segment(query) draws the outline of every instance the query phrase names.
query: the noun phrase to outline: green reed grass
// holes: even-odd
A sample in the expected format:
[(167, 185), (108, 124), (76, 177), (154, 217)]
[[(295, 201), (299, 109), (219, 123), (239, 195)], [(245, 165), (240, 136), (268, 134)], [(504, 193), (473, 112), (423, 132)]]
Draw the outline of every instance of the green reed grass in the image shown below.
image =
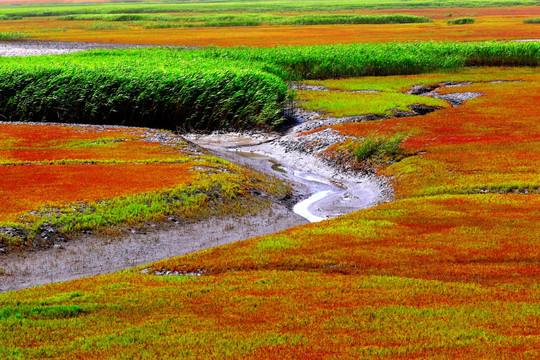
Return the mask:
[(281, 79), (251, 66), (221, 59), (211, 59), (189, 51), (164, 49), (138, 49), (122, 51), (96, 51), (73, 55), (6, 59), (0, 60), (0, 113), (11, 120), (78, 122), (97, 124), (116, 124), (144, 126), (173, 129), (179, 128), (209, 130), (217, 128), (239, 129), (276, 126), (282, 121), (284, 108), (288, 99), (287, 86)]
[(448, 69), (454, 69), (466, 66), (538, 66), (540, 62), (540, 44), (533, 42), (526, 43), (489, 41), (476, 43), (444, 42), (418, 42), (375, 44), (362, 44), (311, 46), (287, 46), (271, 48), (211, 48), (199, 50), (205, 57), (232, 59), (248, 63), (256, 62), (263, 63), (263, 70), (289, 80), (341, 78), (345, 77), (417, 74)]
[(71, 15), (60, 17), (59, 20), (82, 20), (86, 21), (91, 20), (122, 22), (151, 22), (143, 27), (148, 28), (187, 27), (215, 27), (238, 26), (283, 25), (320, 25), (343, 24), (386, 24), (409, 23), (424, 23), (432, 21), (429, 18), (417, 16), (396, 14), (394, 15), (363, 15), (341, 14), (312, 14), (293, 16), (281, 16), (266, 14), (255, 14), (212, 14), (192, 16), (184, 16), (165, 14), (115, 14)]
[(461, 18), (458, 18), (449, 20), (446, 22), (450, 25), (458, 25), (471, 24), (475, 23), (475, 19), (471, 17), (465, 17)]
[(540, 43), (498, 42), (464, 43), (412, 42), (408, 43), (364, 44), (294, 47), (256, 48), (239, 47), (235, 48), (173, 49), (168, 48), (105, 50), (58, 56), (0, 59), (0, 114), (10, 121), (50, 121), (98, 124), (116, 124), (174, 129), (178, 128), (206, 130), (225, 129), (270, 128), (280, 125), (283, 120), (285, 109), (291, 100), (286, 81), (294, 80), (339, 78), (358, 76), (396, 75), (415, 74), (460, 68), (464, 66), (538, 66), (540, 62)]
[(357, 161), (363, 163), (374, 164), (391, 161), (399, 160), (405, 156), (405, 152), (401, 146), (406, 139), (405, 134), (397, 134), (391, 137), (370, 136), (358, 141), (355, 141), (350, 144), (352, 152), (356, 157)]
[(523, 21), (524, 23), (533, 24), (540, 24), (540, 17), (535, 17), (537, 18), (526, 19)]
[(26, 39), (30, 37), (29, 35), (23, 32), (0, 32), (0, 41), (8, 41), (17, 40)]

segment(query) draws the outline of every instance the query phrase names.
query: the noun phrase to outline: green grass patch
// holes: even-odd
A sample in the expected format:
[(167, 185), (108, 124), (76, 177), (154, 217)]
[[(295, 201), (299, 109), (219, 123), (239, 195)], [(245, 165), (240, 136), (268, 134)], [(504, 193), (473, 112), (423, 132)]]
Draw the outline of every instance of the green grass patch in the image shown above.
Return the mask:
[(308, 85), (318, 86), (322, 86), (332, 90), (351, 91), (373, 90), (384, 92), (405, 92), (415, 85), (422, 85), (428, 87), (436, 85), (445, 82), (483, 82), (504, 80), (507, 81), (519, 81), (525, 76), (535, 75), (538, 69), (528, 67), (516, 68), (511, 73), (505, 73), (501, 75), (500, 69), (494, 68), (486, 67), (484, 68), (467, 68), (457, 69), (447, 73), (428, 74), (404, 76), (393, 76), (379, 77), (381, 76), (320, 80), (310, 80), (302, 82)]
[(407, 136), (403, 134), (398, 134), (388, 137), (373, 135), (360, 140), (355, 140), (348, 145), (358, 162), (372, 164), (386, 163), (402, 159), (406, 154), (402, 147), (402, 145), (407, 138)]
[(64, 319), (76, 317), (86, 312), (81, 306), (75, 305), (61, 305), (59, 306), (18, 306), (12, 307), (8, 306), (0, 308), (0, 321), (11, 319), (30, 319), (34, 320), (39, 319)]
[(121, 24), (117, 24), (104, 22), (98, 22), (100, 23), (95, 23), (90, 25), (84, 28), (86, 29), (83, 30), (90, 31), (105, 31), (122, 30), (126, 30), (131, 28), (129, 27)]
[[(0, 114), (12, 121), (38, 121), (101, 124), (115, 124), (173, 129), (200, 130), (231, 129), (275, 128), (283, 121), (285, 110), (291, 99), (286, 82), (292, 80), (337, 78), (359, 76), (420, 74), (437, 70), (451, 70), (469, 66), (536, 66), (540, 64), (540, 44), (535, 42), (522, 43), (514, 42), (450, 43), (415, 42), (403, 43), (261, 48), (209, 48), (193, 50), (160, 48), (151, 49), (97, 50), (83, 53), (55, 56), (0, 59)], [(391, 104), (383, 112), (396, 106)], [(395, 100), (389, 97), (383, 101)]]
[(83, 14), (130, 14), (190, 12), (197, 13), (238, 13), (247, 12), (251, 13), (280, 12), (319, 12), (370, 9), (380, 9), (451, 8), (462, 7), (466, 8), (487, 7), (501, 7), (525, 5), (537, 5), (537, 0), (447, 0), (443, 2), (432, 0), (337, 0), (331, 1), (309, 0), (292, 1), (280, 0), (264, 0), (199, 2), (183, 1), (172, 3), (167, 0), (160, 1), (122, 2), (108, 4), (98, 3), (46, 4), (3, 5), (3, 14), (29, 17), (40, 16), (57, 16)]
[(258, 242), (257, 248), (263, 250), (276, 250), (293, 249), (298, 247), (298, 241), (294, 240), (287, 236), (283, 235), (278, 235), (274, 236), (267, 237)]
[(227, 129), (260, 128), (277, 126), (283, 119), (284, 108), (288, 100), (287, 85), (279, 78), (260, 70), (260, 66), (204, 57), (196, 52), (162, 49), (139, 49), (123, 51), (98, 51), (62, 56), (15, 58), (0, 59), (0, 110), (12, 121), (55, 121), (71, 123), (115, 124), (173, 129)]
[(23, 32), (0, 32), (0, 41), (6, 41), (19, 40), (26, 39), (30, 37), (30, 35)]
[(537, 18), (526, 19), (523, 21), (524, 23), (533, 24), (540, 24), (540, 17), (535, 17)]
[(418, 74), (436, 71), (457, 69), (466, 66), (540, 66), (540, 44), (536, 42), (499, 42), (495, 41), (462, 43), (458, 42), (430, 42), (391, 43), (381, 44), (359, 44), (312, 46), (284, 46), (272, 48), (211, 48), (200, 50), (202, 56), (242, 61), (244, 63), (262, 63), (265, 71), (273, 73), (286, 80), (299, 80), (340, 78), (360, 76), (377, 76)]
[(13, 15), (8, 15), (0, 14), (0, 21), (9, 20), (21, 20), (22, 18), (21, 16)]
[(475, 19), (471, 17), (465, 17), (461, 18), (458, 18), (449, 20), (446, 22), (450, 25), (458, 25), (471, 24), (475, 23)]
[(143, 26), (145, 28), (188, 27), (216, 27), (239, 26), (284, 25), (321, 25), (344, 24), (390, 24), (413, 23), (426, 23), (432, 21), (428, 18), (419, 16), (398, 14), (392, 15), (365, 15), (343, 14), (314, 14), (291, 16), (283, 16), (267, 14), (247, 13), (249, 14), (211, 14), (191, 16), (164, 14), (99, 14), (71, 15), (59, 17), (59, 20), (81, 21), (95, 20), (117, 22), (153, 22)]
[(88, 203), (68, 204), (57, 207), (47, 207), (21, 216), (17, 222), (0, 224), (0, 229), (5, 228), (16, 229), (16, 235), (8, 236), (0, 233), (0, 247), (11, 249), (21, 247), (37, 247), (42, 246), (39, 239), (40, 227), (45, 224), (63, 235), (74, 236), (85, 230), (89, 230), (114, 234), (121, 230), (122, 225), (138, 228), (144, 228), (148, 222), (163, 222), (170, 216), (174, 216), (178, 221), (189, 222), (209, 218), (213, 216), (224, 216), (254, 214), (259, 210), (268, 206), (268, 202), (255, 197), (252, 193), (264, 193), (279, 199), (285, 197), (290, 191), (290, 187), (276, 179), (250, 171), (246, 171), (235, 165), (214, 157), (206, 157), (205, 160), (200, 160), (198, 165), (208, 170), (200, 170), (201, 174), (189, 184), (150, 193), (126, 196)]

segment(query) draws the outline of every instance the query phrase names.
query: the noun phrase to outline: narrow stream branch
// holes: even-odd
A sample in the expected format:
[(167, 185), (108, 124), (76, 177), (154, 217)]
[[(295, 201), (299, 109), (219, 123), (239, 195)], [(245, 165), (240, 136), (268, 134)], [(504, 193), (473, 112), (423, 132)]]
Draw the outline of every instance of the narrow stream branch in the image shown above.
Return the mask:
[(383, 201), (387, 197), (389, 190), (384, 181), (373, 176), (343, 173), (325, 163), (316, 156), (291, 150), (280, 144), (280, 138), (275, 138), (269, 142), (260, 136), (252, 137), (247, 134), (224, 134), (198, 135), (193, 134), (187, 135), (188, 139), (218, 156), (225, 158), (242, 166), (248, 166), (260, 171), (277, 177), (291, 184), (295, 191), (297, 201), (289, 205), (292, 211), (311, 222), (317, 222), (332, 218), (373, 206)]

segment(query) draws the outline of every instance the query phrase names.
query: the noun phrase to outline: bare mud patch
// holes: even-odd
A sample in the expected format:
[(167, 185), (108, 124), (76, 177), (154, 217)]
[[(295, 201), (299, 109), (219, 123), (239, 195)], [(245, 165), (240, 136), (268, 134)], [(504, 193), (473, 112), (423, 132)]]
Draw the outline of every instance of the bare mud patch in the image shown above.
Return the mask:
[(148, 47), (149, 45), (114, 44), (78, 42), (67, 42), (41, 41), (24, 40), (18, 41), (0, 42), (0, 57), (30, 56), (51, 55), (56, 55), (77, 52), (94, 49), (116, 49), (138, 47)]
[(352, 91), (342, 90), (332, 89), (324, 86), (318, 85), (314, 85), (298, 82), (294, 82), (290, 85), (292, 89), (301, 90), (318, 91), (337, 92), (360, 93), (382, 93), (382, 91), (370, 89), (360, 90), (350, 90)]
[(475, 82), (444, 82), (439, 84), (427, 87), (423, 85), (416, 85), (406, 92), (408, 94), (430, 97), (440, 99), (445, 101), (449, 103), (454, 107), (460, 106), (464, 104), (467, 100), (473, 99), (485, 95), (477, 92), (462, 92), (443, 94), (441, 94), (437, 91), (442, 87), (461, 87), (473, 84)]
[(53, 248), (33, 252), (15, 253), (0, 256), (0, 293), (51, 283), (112, 272), (152, 262), (250, 238), (275, 233), (299, 225), (307, 223), (305, 219), (293, 213), (282, 205), (276, 204), (254, 216), (217, 218), (186, 224), (172, 221), (168, 226), (155, 227), (147, 232), (132, 230), (131, 234), (115, 237), (106, 237), (87, 234), (63, 243), (57, 243)]

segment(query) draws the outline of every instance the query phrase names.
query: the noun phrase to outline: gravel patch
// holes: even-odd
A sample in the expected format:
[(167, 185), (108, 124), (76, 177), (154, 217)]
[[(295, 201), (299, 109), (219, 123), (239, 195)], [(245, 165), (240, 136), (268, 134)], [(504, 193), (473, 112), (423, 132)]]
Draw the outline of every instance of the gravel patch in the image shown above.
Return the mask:
[(455, 107), (462, 105), (465, 101), (482, 96), (484, 95), (484, 94), (476, 92), (465, 92), (461, 93), (457, 93), (441, 94), (436, 93), (432, 95), (432, 97), (444, 100), (451, 104), (454, 108)]
[(298, 137), (286, 136), (274, 141), (273, 143), (284, 148), (287, 151), (297, 151), (312, 154), (317, 154), (325, 150), (332, 145), (343, 142), (350, 138), (350, 136), (345, 136), (332, 129), (325, 129), (320, 131), (308, 134)]

